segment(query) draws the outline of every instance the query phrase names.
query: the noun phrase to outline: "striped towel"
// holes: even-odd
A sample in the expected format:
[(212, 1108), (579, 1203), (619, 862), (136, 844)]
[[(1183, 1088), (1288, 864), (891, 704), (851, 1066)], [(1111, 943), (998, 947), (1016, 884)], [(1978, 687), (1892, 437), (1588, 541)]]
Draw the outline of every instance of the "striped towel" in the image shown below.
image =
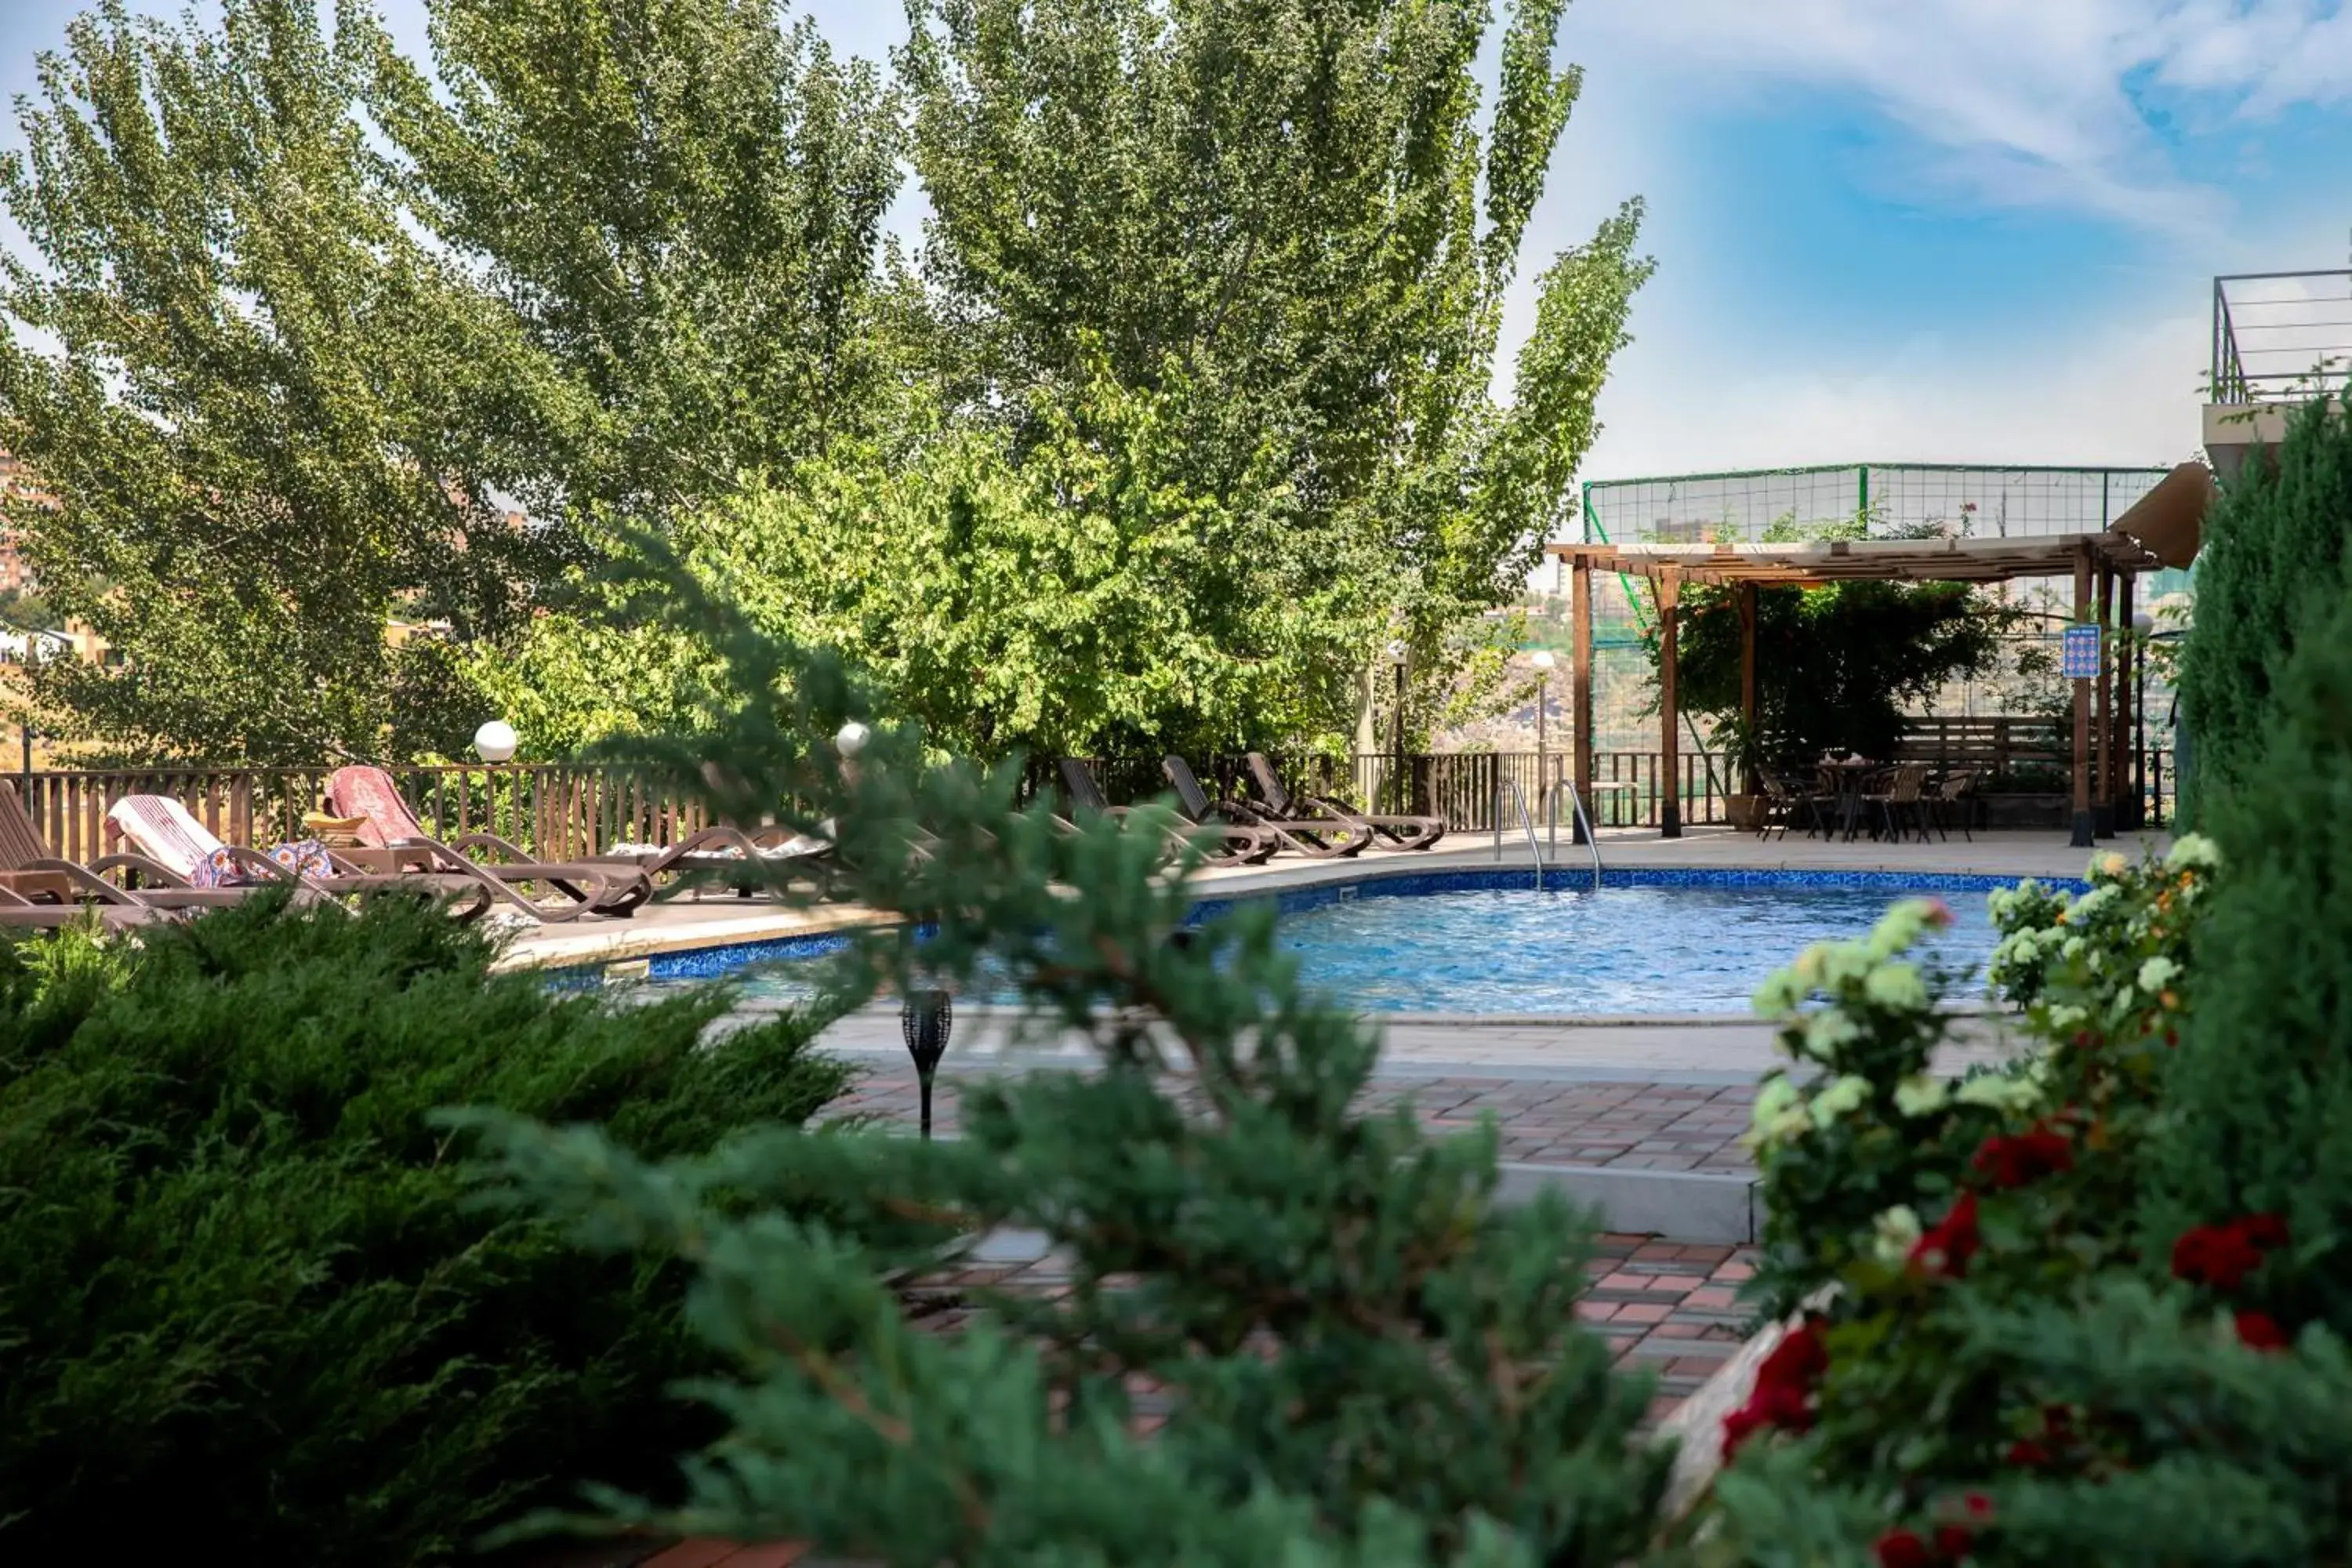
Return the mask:
[[(106, 815), (110, 829), (128, 840), (143, 855), (195, 887), (208, 888), (248, 885), (259, 879), (238, 864), (226, 847), (191, 815), (178, 799), (161, 795), (129, 795), (116, 803)], [(276, 846), (268, 851), (271, 859), (299, 876), (331, 876), (332, 865), (325, 847), (314, 838)]]

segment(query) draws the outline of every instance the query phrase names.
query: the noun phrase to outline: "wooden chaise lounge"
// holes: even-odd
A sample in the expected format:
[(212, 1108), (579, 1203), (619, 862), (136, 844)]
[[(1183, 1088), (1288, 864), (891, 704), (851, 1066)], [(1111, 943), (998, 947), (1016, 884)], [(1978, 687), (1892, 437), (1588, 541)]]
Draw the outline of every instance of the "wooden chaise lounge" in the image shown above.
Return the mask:
[(1355, 828), (1369, 838), (1383, 838), (1398, 848), (1427, 850), (1442, 838), (1447, 828), (1443, 817), (1405, 814), (1367, 814), (1325, 797), (1290, 795), (1265, 754), (1250, 751), (1244, 758), (1258, 794), (1273, 818), (1325, 819)]

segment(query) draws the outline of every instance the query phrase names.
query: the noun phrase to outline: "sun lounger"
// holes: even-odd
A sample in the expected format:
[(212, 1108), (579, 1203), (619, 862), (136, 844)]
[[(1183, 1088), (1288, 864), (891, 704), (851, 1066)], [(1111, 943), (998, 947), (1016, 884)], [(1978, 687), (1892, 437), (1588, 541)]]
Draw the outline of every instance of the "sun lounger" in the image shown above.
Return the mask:
[(1386, 838), (1396, 847), (1419, 850), (1430, 849), (1444, 835), (1447, 826), (1441, 817), (1400, 814), (1378, 815), (1362, 813), (1342, 804), (1317, 796), (1291, 796), (1265, 754), (1251, 751), (1244, 759), (1268, 815), (1276, 819), (1326, 820), (1352, 828), (1368, 838)]
[[(329, 807), (342, 816), (365, 819), (360, 833), (363, 849), (349, 857), (356, 864), (473, 878), (502, 904), (544, 921), (567, 921), (592, 913), (625, 917), (651, 896), (652, 885), (643, 869), (614, 861), (541, 862), (496, 835), (476, 832), (447, 845), (426, 836), (388, 773), (379, 767), (362, 765), (341, 768), (329, 779)], [(526, 896), (520, 887), (532, 884), (552, 889), (561, 901), (545, 901)], [(467, 851), (483, 850), (499, 858), (478, 862)]]
[[(225, 844), (200, 823), (174, 797), (131, 795), (119, 800), (108, 810), (106, 824), (109, 839), (128, 840), (134, 851), (112, 853), (91, 865), (91, 872), (121, 871), (145, 884), (136, 890), (140, 899), (161, 909), (200, 910), (236, 902), (263, 887), (291, 886), (298, 900), (307, 901), (393, 890), (419, 892), (453, 898), (452, 915), (468, 921), (485, 914), (493, 901), (466, 879), (440, 875), (377, 872), (342, 862), (329, 851), (330, 871), (319, 876), (298, 871), (257, 850)], [(215, 865), (233, 867), (239, 881), (229, 885), (205, 881), (206, 868)]]
[(1271, 817), (1234, 801), (1212, 802), (1183, 756), (1171, 753), (1163, 758), (1162, 769), (1177, 794), (1180, 808), (1188, 819), (1205, 827), (1230, 825), (1254, 827), (1273, 835), (1282, 848), (1317, 858), (1347, 858), (1360, 854), (1371, 841), (1371, 833), (1360, 827), (1329, 820)]
[[(1205, 866), (1227, 866), (1263, 863), (1281, 847), (1274, 836), (1262, 830), (1228, 824), (1210, 824), (1185, 830), (1171, 827), (1165, 830), (1171, 852), (1197, 851)], [(1080, 816), (1108, 816), (1124, 822), (1133, 808), (1110, 806), (1083, 759), (1061, 758), (1057, 766), (1073, 811)]]
[(152, 900), (109, 882), (90, 869), (53, 855), (12, 784), (0, 779), (0, 924), (43, 927), (67, 923), (86, 908), (96, 908), (109, 925), (141, 923), (163, 912)]

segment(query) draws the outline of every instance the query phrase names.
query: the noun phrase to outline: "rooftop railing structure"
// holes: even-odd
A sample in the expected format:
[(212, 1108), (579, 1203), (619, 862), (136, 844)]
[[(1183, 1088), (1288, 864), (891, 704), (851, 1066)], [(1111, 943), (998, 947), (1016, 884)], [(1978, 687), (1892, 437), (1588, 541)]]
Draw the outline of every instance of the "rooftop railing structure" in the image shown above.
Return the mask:
[(2352, 268), (2294, 272), (2219, 276), (2213, 283), (2210, 402), (2216, 405), (2248, 405), (2297, 400), (2319, 389), (2321, 380), (2342, 377), (2352, 366)]

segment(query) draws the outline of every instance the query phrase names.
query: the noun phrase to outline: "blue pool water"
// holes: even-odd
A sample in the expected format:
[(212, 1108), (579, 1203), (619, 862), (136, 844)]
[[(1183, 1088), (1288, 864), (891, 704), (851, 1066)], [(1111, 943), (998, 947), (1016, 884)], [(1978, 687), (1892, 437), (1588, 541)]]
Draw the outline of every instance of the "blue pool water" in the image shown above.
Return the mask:
[[(1757, 986), (1811, 942), (1864, 936), (1899, 893), (1843, 889), (1635, 886), (1580, 891), (1472, 890), (1337, 902), (1284, 917), (1284, 943), (1299, 953), (1307, 980), (1368, 1011), (1616, 1015), (1746, 1013)], [(1947, 965), (1979, 967), (1995, 942), (1982, 891), (1942, 893), (1957, 919), (1927, 950)]]
[[(1849, 877), (1829, 883), (1801, 875), (1675, 873), (1595, 889), (1554, 872), (1555, 886), (1536, 891), (1522, 876), (1445, 872), (1284, 896), (1279, 931), (1284, 944), (1299, 955), (1307, 984), (1362, 1011), (1531, 1016), (1745, 1014), (1757, 985), (1811, 942), (1864, 936), (1890, 904), (1907, 896), (1945, 899), (1956, 919), (1923, 950), (1940, 964), (1979, 970), (1995, 941), (1985, 904), (1993, 878)], [(728, 972), (782, 953), (737, 951), (680, 956), (684, 963), (656, 965), (656, 979)], [(754, 994), (805, 995), (815, 971), (787, 961), (761, 970), (748, 984)]]

